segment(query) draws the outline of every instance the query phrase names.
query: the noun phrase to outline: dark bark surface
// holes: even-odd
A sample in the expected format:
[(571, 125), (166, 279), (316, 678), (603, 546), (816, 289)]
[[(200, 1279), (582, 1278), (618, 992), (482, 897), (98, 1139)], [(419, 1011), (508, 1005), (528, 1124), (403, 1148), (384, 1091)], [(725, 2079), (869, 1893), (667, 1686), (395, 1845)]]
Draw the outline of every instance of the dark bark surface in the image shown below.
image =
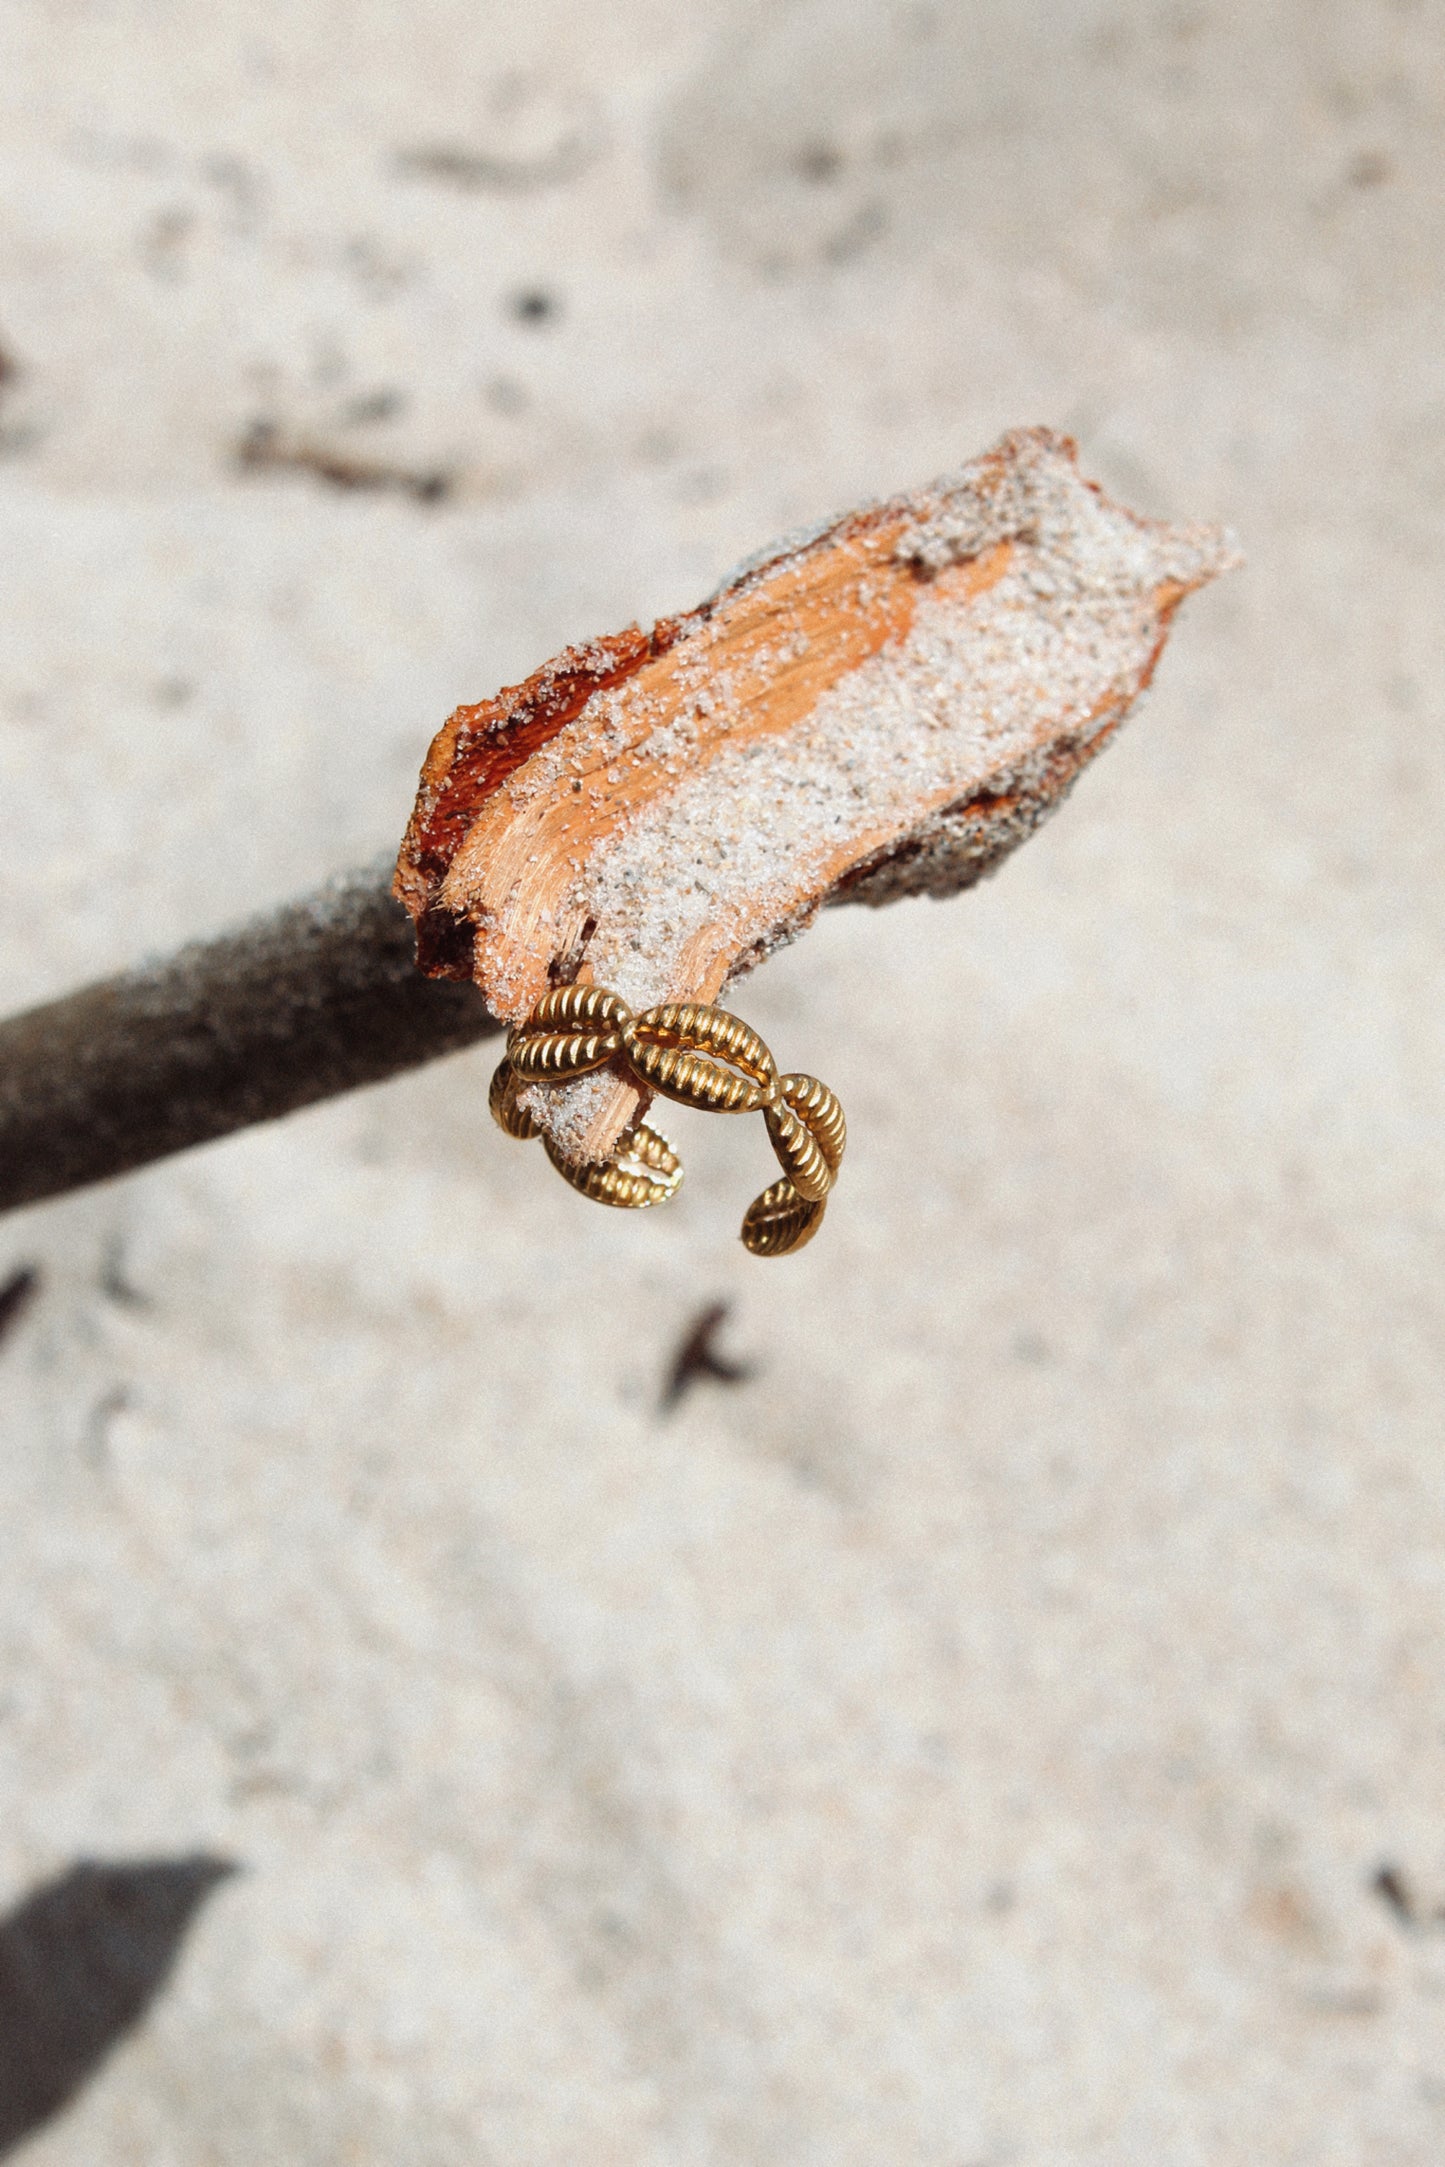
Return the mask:
[(0, 1210), (11, 1209), (131, 1170), (156, 1159), (421, 1064), (499, 1030), (473, 986), (426, 979), (415, 966), (412, 923), (390, 894), (390, 860), (336, 878), (315, 894), (232, 931), (0, 1023)]

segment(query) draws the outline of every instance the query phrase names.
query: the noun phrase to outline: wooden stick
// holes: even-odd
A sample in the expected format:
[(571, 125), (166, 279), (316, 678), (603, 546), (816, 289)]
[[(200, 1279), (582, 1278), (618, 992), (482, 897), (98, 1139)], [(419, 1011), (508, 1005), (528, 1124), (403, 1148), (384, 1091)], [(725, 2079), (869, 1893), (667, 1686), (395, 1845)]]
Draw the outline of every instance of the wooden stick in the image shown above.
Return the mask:
[(472, 987), (428, 980), (416, 970), (411, 922), (390, 895), (390, 857), (225, 936), (186, 947), (170, 959), (94, 985), (0, 1024), (0, 1210), (8, 1210), (134, 1169), (155, 1159), (396, 1073), (496, 1032), (500, 1028)]
[[(407, 1068), (522, 1020), (552, 984), (611, 984), (634, 1006), (715, 995), (831, 903), (957, 892), (993, 869), (1059, 802), (1147, 685), (1179, 600), (1233, 561), (1227, 539), (1210, 526), (1167, 527), (1121, 510), (1079, 476), (1069, 441), (1038, 430), (1019, 432), (945, 482), (840, 519), (753, 561), (696, 611), (564, 652), (521, 686), (455, 713), (432, 746), (390, 897), (384, 868), (355, 873), (249, 927), (0, 1024), (0, 1211), (49, 1197)], [(605, 1159), (646, 1096), (635, 1080), (605, 1070), (537, 1096), (536, 1118), (574, 1169)]]

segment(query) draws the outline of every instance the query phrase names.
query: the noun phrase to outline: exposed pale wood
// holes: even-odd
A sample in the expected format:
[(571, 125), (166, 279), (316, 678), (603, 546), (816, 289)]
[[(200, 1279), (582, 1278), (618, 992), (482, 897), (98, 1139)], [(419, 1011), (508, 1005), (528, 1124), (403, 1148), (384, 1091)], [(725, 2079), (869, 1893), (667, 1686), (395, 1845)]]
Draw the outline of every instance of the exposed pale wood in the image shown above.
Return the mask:
[[(398, 867), (397, 892), (417, 921), (422, 967), (445, 976), (472, 975), (500, 1019), (519, 1023), (549, 986), (581, 980), (614, 985), (631, 1003), (716, 998), (732, 979), (808, 924), (824, 902), (953, 892), (979, 878), (1040, 823), (1147, 685), (1177, 603), (1230, 561), (1218, 529), (1150, 523), (1112, 505), (1077, 475), (1073, 445), (1044, 431), (1022, 431), (933, 488), (854, 512), (744, 568), (698, 611), (563, 653), (523, 685), (453, 715), (431, 749)], [(563, 1154), (580, 1163), (606, 1155), (639, 1108), (635, 1083), (603, 1072), (529, 1101)]]

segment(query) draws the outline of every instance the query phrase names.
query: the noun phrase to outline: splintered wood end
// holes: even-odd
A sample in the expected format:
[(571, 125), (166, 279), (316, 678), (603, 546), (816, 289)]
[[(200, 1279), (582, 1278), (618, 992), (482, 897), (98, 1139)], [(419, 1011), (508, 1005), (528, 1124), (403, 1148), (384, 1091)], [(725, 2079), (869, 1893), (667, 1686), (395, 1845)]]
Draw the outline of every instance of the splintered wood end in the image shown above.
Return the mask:
[[(927, 489), (857, 510), (753, 558), (695, 611), (564, 651), (521, 685), (454, 713), (431, 746), (397, 868), (396, 891), (417, 924), (419, 964), (432, 975), (474, 978), (497, 1017), (517, 1024), (551, 986), (579, 981), (612, 987), (635, 1009), (674, 999), (714, 1000), (728, 984), (807, 927), (824, 903), (953, 894), (985, 875), (1046, 818), (1148, 684), (1178, 602), (1237, 560), (1228, 535), (1212, 525), (1166, 525), (1128, 513), (1079, 476), (1071, 440), (1036, 428), (1010, 434), (980, 459)], [(576, 1165), (606, 1156), (640, 1112), (635, 1082), (606, 1070), (528, 1098), (557, 1149)]]

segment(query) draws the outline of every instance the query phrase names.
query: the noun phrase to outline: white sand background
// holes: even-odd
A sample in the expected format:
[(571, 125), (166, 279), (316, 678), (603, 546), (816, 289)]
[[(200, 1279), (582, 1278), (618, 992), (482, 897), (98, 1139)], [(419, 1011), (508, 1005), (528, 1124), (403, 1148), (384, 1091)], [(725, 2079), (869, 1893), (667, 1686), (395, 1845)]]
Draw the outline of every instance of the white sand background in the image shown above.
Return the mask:
[[(0, 1225), (0, 1272), (36, 1264), (41, 1294), (0, 1350), (0, 1912), (79, 1860), (221, 1854), (243, 1867), (202, 1909), (148, 2018), (24, 2154), (28, 2167), (1236, 2167), (1436, 2167), (1445, 2137), (1445, 1240), (1442, 1236), (1445, 608), (1445, 23), (1433, 0), (1071, 0), (1071, 5), (411, 0), (8, 0), (0, 24), (0, 623), (0, 1006), (16, 1007), (294, 891), (396, 839), (439, 721), (577, 637), (696, 600), (738, 556), (794, 523), (929, 477), (1021, 422), (1073, 429), (1087, 469), (1143, 511), (1230, 520), (1249, 568), (1183, 611), (1151, 701), (1053, 824), (985, 889), (951, 904), (836, 913), (738, 998), (781, 1056), (840, 1089), (853, 1143), (824, 1235), (796, 1261), (752, 1263), (735, 1225), (767, 1168), (761, 1129), (682, 1119), (688, 1190), (651, 1220), (589, 1207), (487, 1122), (488, 1049)], [(450, 481), (442, 502), (235, 466), (258, 421), (281, 443)], [(657, 1407), (677, 1339), (715, 1297), (751, 1379)], [(1388, 1863), (1415, 1911), (1407, 1921), (1372, 1886)]]

